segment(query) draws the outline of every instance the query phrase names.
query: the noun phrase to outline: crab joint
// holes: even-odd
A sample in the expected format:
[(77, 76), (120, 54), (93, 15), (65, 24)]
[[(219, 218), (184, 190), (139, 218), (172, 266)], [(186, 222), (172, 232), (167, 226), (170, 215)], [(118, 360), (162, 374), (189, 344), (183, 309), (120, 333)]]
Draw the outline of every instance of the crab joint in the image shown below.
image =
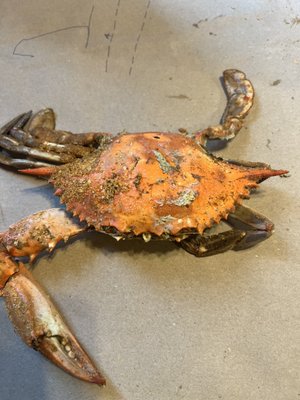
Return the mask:
[(16, 331), (27, 345), (40, 352), (51, 361), (58, 366), (75, 377), (88, 382), (100, 385), (105, 385), (105, 380), (69, 329), (63, 320), (55, 306), (41, 287), (34, 280), (30, 272), (20, 263), (17, 267), (17, 271), (11, 274), (2, 290), (2, 294), (5, 300), (9, 316), (14, 326)]
[(86, 227), (69, 218), (68, 214), (64, 210), (54, 208), (52, 209), (40, 211), (32, 215), (27, 217), (16, 223), (10, 226), (8, 230), (0, 235), (0, 240), (9, 255), (13, 257), (29, 257), (32, 262), (38, 254), (45, 250), (52, 251), (58, 242), (63, 240), (66, 241), (70, 238), (86, 230)]
[(12, 276), (19, 270), (18, 267), (5, 252), (1, 247), (2, 247), (0, 244), (0, 296), (2, 295), (2, 291), (4, 288), (7, 282), (10, 278)]

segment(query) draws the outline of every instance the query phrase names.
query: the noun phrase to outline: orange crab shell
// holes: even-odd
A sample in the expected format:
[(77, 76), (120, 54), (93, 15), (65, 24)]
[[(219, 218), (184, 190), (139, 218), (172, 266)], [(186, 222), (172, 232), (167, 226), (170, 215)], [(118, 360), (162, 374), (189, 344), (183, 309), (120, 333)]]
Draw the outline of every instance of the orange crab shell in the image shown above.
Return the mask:
[(107, 227), (112, 227), (121, 233), (132, 233), (136, 235), (151, 233), (159, 236), (163, 234), (175, 235), (182, 230), (195, 230), (201, 233), (207, 228), (227, 217), (241, 199), (249, 196), (250, 189), (257, 187), (257, 182), (270, 176), (279, 174), (279, 171), (274, 171), (267, 168), (249, 168), (223, 161), (208, 154), (193, 139), (177, 133), (148, 133), (123, 134), (114, 138), (105, 149), (81, 160), (57, 168), (50, 180), (55, 186), (57, 195), (61, 196), (61, 201), (66, 204), (68, 210), (100, 231)]

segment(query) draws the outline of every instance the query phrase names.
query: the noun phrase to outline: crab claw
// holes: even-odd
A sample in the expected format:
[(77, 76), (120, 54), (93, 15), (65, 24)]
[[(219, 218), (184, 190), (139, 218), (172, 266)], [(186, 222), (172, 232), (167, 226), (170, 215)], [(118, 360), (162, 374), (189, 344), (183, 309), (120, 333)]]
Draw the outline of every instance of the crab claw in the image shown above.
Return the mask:
[[(5, 299), (9, 315), (17, 333), (19, 334), (26, 344), (40, 352), (58, 366), (75, 377), (88, 382), (100, 385), (105, 385), (105, 380), (69, 329), (65, 323), (54, 305), (47, 295), (37, 282), (35, 282), (30, 272), (20, 263), (17, 267), (17, 272), (13, 270), (1, 293)], [(10, 258), (9, 263), (8, 268), (12, 262)]]

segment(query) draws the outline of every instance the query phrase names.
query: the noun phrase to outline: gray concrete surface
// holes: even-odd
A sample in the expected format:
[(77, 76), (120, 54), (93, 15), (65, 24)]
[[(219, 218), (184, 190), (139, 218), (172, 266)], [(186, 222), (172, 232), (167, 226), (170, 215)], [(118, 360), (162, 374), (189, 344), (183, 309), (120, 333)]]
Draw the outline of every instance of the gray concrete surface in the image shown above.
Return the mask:
[[(119, 243), (102, 235), (93, 235), (56, 252), (51, 258), (40, 260), (34, 271), (36, 278), (45, 286), (107, 378), (108, 384), (104, 389), (78, 381), (59, 370), (23, 344), (13, 332), (2, 301), (0, 311), (0, 400), (70, 399), (133, 400), (167, 399), (206, 400), (224, 399), (229, 400), (298, 400), (300, 395), (299, 374), (299, 218), (300, 42), (300, 6), (297, 0), (244, 1), (232, 0), (193, 1), (167, 0), (32, 1), (0, 0), (0, 44), (1, 98), (0, 119), (3, 123), (23, 111), (50, 106), (57, 112), (59, 127), (77, 132), (92, 130), (123, 131), (167, 130), (175, 131), (182, 126), (192, 131), (218, 122), (224, 108), (225, 98), (218, 78), (224, 69), (234, 67), (245, 71), (256, 87), (256, 102), (245, 128), (233, 142), (217, 154), (227, 157), (266, 162), (277, 168), (289, 169), (291, 176), (287, 179), (273, 178), (266, 182), (248, 203), (276, 222), (276, 232), (270, 239), (255, 248), (242, 252), (230, 252), (207, 259), (196, 259), (170, 244), (127, 242)], [(0, 169), (0, 229), (37, 210), (59, 205), (44, 182)]]

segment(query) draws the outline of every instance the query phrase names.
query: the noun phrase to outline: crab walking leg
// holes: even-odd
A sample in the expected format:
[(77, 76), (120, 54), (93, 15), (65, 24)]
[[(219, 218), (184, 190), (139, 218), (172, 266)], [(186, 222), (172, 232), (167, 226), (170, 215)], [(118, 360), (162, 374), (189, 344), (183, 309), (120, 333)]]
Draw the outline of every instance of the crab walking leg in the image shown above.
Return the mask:
[(53, 303), (45, 292), (22, 263), (16, 263), (11, 256), (28, 256), (32, 259), (41, 251), (47, 249), (51, 250), (58, 241), (82, 232), (84, 228), (68, 220), (66, 215), (62, 210), (52, 209), (37, 213), (10, 227), (8, 231), (3, 233), (0, 238), (0, 294), (4, 297), (9, 315), (16, 331), (27, 345), (37, 350), (62, 369), (81, 380), (101, 385), (105, 384), (105, 380), (95, 366), (65, 323)]
[(19, 158), (13, 158), (10, 156), (5, 155), (0, 152), (0, 164), (13, 168), (17, 170), (30, 169), (37, 168), (52, 167), (52, 165), (48, 163), (30, 160)]
[(195, 138), (200, 144), (205, 146), (207, 139), (226, 139), (228, 140), (234, 138), (243, 126), (243, 120), (247, 115), (253, 104), (254, 94), (254, 90), (251, 83), (243, 72), (233, 69), (223, 71), (223, 80), (224, 86), (228, 99), (226, 107), (219, 125), (213, 126), (201, 131), (196, 132), (194, 135)]
[(16, 129), (24, 127), (24, 125), (28, 122), (32, 115), (32, 111), (28, 111), (30, 112), (20, 114), (14, 118), (6, 124), (0, 129), (0, 136), (9, 132), (11, 129), (16, 128)]
[[(6, 165), (17, 169), (30, 168), (39, 168), (44, 166), (62, 164), (68, 163), (92, 153), (97, 148), (102, 146), (111, 139), (111, 134), (102, 132), (91, 132), (75, 134), (74, 133), (60, 130), (55, 130), (55, 115), (53, 109), (47, 108), (34, 114), (30, 111), (20, 115), (5, 125), (0, 130), (0, 164)], [(17, 153), (19, 158), (15, 158)]]
[(252, 209), (243, 205), (236, 206), (236, 208), (234, 213), (229, 214), (226, 222), (235, 229), (243, 230), (245, 232), (245, 236), (232, 248), (236, 251), (246, 249), (254, 246), (258, 243), (268, 238), (273, 234), (274, 230), (274, 226), (273, 222), (263, 215)]
[(231, 230), (217, 234), (205, 236), (199, 235), (192, 235), (176, 244), (189, 253), (197, 257), (205, 257), (214, 255), (233, 249), (236, 244), (245, 237), (245, 232), (236, 230)]
[(29, 132), (34, 130), (36, 128), (42, 127), (51, 130), (55, 130), (56, 120), (55, 114), (52, 108), (45, 108), (34, 114), (31, 113), (30, 118), (29, 118), (24, 126), (24, 130)]
[(238, 205), (233, 213), (229, 214), (226, 221), (233, 229), (217, 234), (204, 236), (200, 235), (192, 235), (178, 243), (178, 245), (188, 252), (198, 257), (205, 257), (231, 250), (240, 251), (252, 247), (271, 236), (274, 229), (274, 225), (268, 218), (245, 206)]
[(46, 108), (41, 110), (34, 114), (33, 114), (24, 127), (24, 131), (30, 134), (32, 138), (36, 139), (40, 143), (47, 142), (53, 145), (77, 145), (82, 147), (85, 146), (92, 146), (85, 149), (98, 147), (99, 143), (103, 137), (110, 136), (112, 134), (101, 132), (74, 133), (67, 131), (59, 130), (55, 130), (55, 120), (56, 120), (54, 111), (50, 108)]

